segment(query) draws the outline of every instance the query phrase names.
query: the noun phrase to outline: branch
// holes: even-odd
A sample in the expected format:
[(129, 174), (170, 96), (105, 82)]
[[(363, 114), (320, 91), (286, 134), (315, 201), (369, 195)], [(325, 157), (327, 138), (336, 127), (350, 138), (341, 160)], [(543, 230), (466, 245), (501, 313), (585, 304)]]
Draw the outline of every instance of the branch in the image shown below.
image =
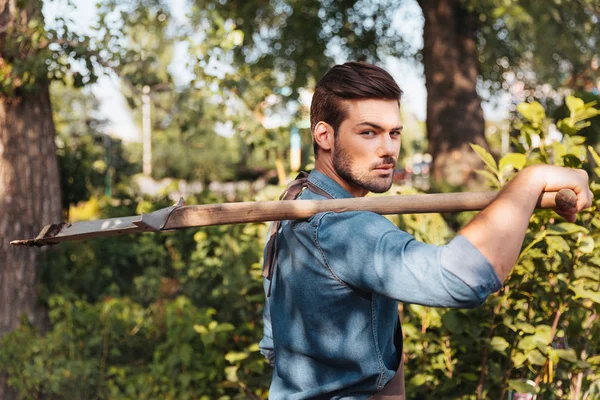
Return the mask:
[[(480, 377), (476, 392), (477, 394), (477, 400), (483, 399), (483, 388), (485, 380), (487, 376), (488, 370), (487, 366), (488, 358), (488, 351), (489, 349), (487, 345), (484, 349), (481, 361), (481, 370)], [(500, 311), (500, 302), (492, 311), (492, 323), (491, 323), (487, 338), (489, 341), (493, 336), (496, 326), (493, 321), (495, 315), (499, 315)]]
[[(98, 50), (93, 50), (88, 48), (86, 50), (88, 57), (94, 56), (96, 58), (95, 63), (102, 67), (112, 71), (121, 79), (132, 92), (134, 94), (139, 96), (143, 94), (143, 90), (135, 86), (127, 79), (123, 77), (120, 70), (103, 58)], [(57, 44), (61, 46), (67, 45), (69, 47), (74, 48), (82, 44), (76, 41), (60, 38), (48, 40), (39, 46), (39, 49), (44, 49), (48, 47), (52, 44)], [(165, 81), (150, 87), (152, 91), (163, 91), (168, 89), (171, 85)]]

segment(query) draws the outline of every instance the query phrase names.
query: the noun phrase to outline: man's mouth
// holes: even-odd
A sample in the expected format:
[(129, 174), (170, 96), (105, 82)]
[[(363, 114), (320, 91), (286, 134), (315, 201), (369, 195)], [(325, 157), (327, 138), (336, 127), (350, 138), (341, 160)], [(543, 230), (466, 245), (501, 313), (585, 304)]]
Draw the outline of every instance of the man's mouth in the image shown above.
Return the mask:
[(374, 168), (377, 170), (383, 170), (385, 171), (389, 170), (393, 170), (395, 166), (394, 164), (383, 164), (376, 167)]

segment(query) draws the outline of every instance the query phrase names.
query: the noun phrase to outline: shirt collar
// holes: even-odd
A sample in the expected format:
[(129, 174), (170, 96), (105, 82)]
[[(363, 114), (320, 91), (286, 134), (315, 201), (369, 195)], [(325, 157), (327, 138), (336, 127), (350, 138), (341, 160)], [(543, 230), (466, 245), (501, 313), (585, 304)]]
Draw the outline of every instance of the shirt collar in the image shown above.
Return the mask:
[(350, 198), (354, 197), (336, 182), (328, 176), (316, 170), (310, 172), (308, 179), (310, 182), (324, 191), (334, 198)]

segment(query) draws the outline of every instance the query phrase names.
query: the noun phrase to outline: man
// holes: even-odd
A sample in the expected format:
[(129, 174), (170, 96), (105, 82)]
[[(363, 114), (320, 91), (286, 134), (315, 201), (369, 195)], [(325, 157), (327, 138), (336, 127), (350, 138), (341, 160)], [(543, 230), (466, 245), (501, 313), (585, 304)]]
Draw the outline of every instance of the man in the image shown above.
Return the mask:
[[(443, 307), (473, 307), (479, 305), (492, 293), (499, 290), (517, 259), (531, 215), (541, 192), (570, 188), (577, 194), (577, 208), (561, 213), (567, 220), (574, 221), (577, 212), (591, 205), (592, 195), (588, 187), (588, 177), (584, 171), (543, 165), (525, 168), (508, 184), (493, 203), (480, 213), (446, 246), (435, 246), (419, 242), (383, 217), (370, 212), (322, 213), (304, 221), (284, 221), (269, 243), (275, 243), (273, 258), (266, 256), (270, 279), (264, 281), (268, 295), (264, 313), (265, 329), (260, 348), (274, 366), (270, 399), (331, 399), (404, 398), (401, 334), (397, 311), (397, 301)], [(347, 63), (332, 68), (317, 85), (311, 107), (311, 124), (316, 161), (299, 199), (349, 198), (387, 191), (391, 186), (400, 148), (402, 126), (399, 116), (399, 103), (402, 92), (389, 74), (376, 66), (360, 63)]]

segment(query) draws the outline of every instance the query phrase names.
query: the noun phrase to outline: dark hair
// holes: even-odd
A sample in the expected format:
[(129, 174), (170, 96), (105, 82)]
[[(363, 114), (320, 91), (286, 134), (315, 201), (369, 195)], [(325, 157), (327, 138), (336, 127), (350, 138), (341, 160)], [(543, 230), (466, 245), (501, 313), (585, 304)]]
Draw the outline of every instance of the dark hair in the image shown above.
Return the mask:
[[(361, 62), (349, 62), (342, 65), (336, 65), (327, 72), (316, 85), (310, 108), (311, 132), (313, 132), (316, 125), (319, 121), (323, 121), (331, 125), (336, 136), (340, 125), (347, 117), (346, 109), (342, 103), (343, 100), (371, 99), (400, 100), (402, 91), (389, 73), (377, 66)], [(313, 141), (314, 154), (316, 159), (318, 151), (318, 144)]]

